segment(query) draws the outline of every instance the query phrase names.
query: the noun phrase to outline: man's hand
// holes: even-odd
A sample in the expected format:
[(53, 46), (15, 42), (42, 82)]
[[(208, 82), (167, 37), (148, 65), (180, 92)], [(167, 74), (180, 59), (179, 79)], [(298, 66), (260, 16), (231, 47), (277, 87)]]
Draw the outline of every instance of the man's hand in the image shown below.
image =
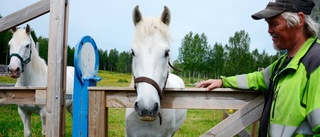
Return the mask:
[(215, 88), (221, 88), (223, 83), (222, 84), (222, 80), (220, 79), (211, 79), (203, 81), (202, 81), (197, 84), (196, 87), (197, 88), (207, 88), (207, 91), (209, 91)]

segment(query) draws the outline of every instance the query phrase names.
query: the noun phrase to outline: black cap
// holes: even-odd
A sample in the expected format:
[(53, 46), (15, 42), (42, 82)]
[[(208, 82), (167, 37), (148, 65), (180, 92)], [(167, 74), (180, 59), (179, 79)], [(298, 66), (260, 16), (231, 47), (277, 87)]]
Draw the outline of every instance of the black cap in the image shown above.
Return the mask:
[(311, 12), (313, 8), (315, 5), (313, 1), (314, 0), (277, 0), (274, 2), (269, 2), (265, 9), (256, 13), (251, 16), (253, 19), (258, 20), (264, 18), (268, 18), (273, 17), (280, 14), (284, 12), (292, 12), (296, 13), (298, 12), (302, 12), (307, 15), (311, 14)]

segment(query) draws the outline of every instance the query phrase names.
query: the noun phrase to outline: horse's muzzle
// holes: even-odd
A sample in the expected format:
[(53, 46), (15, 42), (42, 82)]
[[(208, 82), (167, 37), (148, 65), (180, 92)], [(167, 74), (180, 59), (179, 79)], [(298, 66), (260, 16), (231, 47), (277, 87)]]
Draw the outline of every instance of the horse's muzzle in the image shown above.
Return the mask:
[(155, 103), (152, 109), (147, 109), (140, 106), (139, 107), (139, 103), (137, 101), (134, 106), (134, 108), (138, 115), (140, 119), (140, 120), (147, 121), (154, 121), (158, 115), (159, 111), (160, 107), (159, 109), (159, 104), (157, 103)]
[(19, 67), (15, 68), (17, 69), (12, 69), (9, 67), (8, 66), (7, 70), (10, 77), (15, 78), (19, 78), (21, 74), (21, 71)]

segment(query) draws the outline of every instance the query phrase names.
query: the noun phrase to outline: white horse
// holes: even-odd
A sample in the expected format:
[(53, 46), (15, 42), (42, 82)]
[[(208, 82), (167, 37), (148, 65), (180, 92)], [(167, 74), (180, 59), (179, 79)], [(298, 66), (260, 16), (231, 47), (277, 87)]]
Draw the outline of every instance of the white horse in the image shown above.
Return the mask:
[[(40, 86), (44, 87), (47, 86), (47, 66), (45, 61), (39, 56), (38, 52), (35, 47), (35, 44), (30, 34), (30, 28), (28, 24), (26, 29), (16, 29), (16, 27), (12, 28), (13, 36), (9, 42), (10, 50), (10, 63), (7, 68), (8, 72), (10, 76), (17, 79), (15, 86), (17, 87), (32, 86)], [(24, 136), (28, 137), (31, 136), (30, 121), (31, 123), (31, 113), (35, 113), (40, 115), (41, 120), (42, 124), (42, 135), (45, 135), (46, 123), (46, 105), (36, 105), (18, 104), (18, 110), (19, 114), (24, 126)], [(73, 96), (73, 89), (74, 67), (67, 67), (67, 90), (65, 94)], [(72, 113), (72, 99), (66, 99), (66, 105), (69, 112)]]
[(133, 20), (136, 31), (133, 38), (132, 49), (133, 60), (132, 65), (134, 82), (137, 94), (137, 98), (134, 104), (134, 108), (126, 108), (126, 137), (171, 137), (179, 129), (186, 117), (187, 111), (186, 109), (160, 109), (160, 102), (163, 97), (163, 87), (176, 88), (185, 88), (184, 83), (182, 79), (175, 75), (170, 73), (169, 63), (170, 39), (169, 33), (170, 13), (169, 9), (165, 6), (161, 18), (143, 18), (138, 6), (136, 6), (133, 12)]

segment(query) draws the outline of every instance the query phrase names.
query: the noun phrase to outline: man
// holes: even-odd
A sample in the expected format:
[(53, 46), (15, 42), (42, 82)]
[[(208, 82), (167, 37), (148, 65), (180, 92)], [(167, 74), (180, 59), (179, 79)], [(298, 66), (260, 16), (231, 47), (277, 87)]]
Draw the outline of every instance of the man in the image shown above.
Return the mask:
[(267, 68), (261, 71), (252, 73), (229, 77), (221, 77), (221, 79), (211, 79), (197, 83), (196, 88), (204, 87), (208, 90), (215, 88), (225, 87), (234, 88), (256, 90), (265, 92), (265, 104), (260, 121), (259, 136), (285, 137), (294, 136), (320, 136), (320, 47), (320, 41), (316, 38), (319, 25), (309, 17), (315, 3), (311, 0), (278, 0), (274, 2), (269, 2), (265, 9), (251, 16), (254, 20), (264, 19), (268, 24), (268, 32), (272, 38), (275, 50), (286, 50), (286, 54), (281, 57)]

